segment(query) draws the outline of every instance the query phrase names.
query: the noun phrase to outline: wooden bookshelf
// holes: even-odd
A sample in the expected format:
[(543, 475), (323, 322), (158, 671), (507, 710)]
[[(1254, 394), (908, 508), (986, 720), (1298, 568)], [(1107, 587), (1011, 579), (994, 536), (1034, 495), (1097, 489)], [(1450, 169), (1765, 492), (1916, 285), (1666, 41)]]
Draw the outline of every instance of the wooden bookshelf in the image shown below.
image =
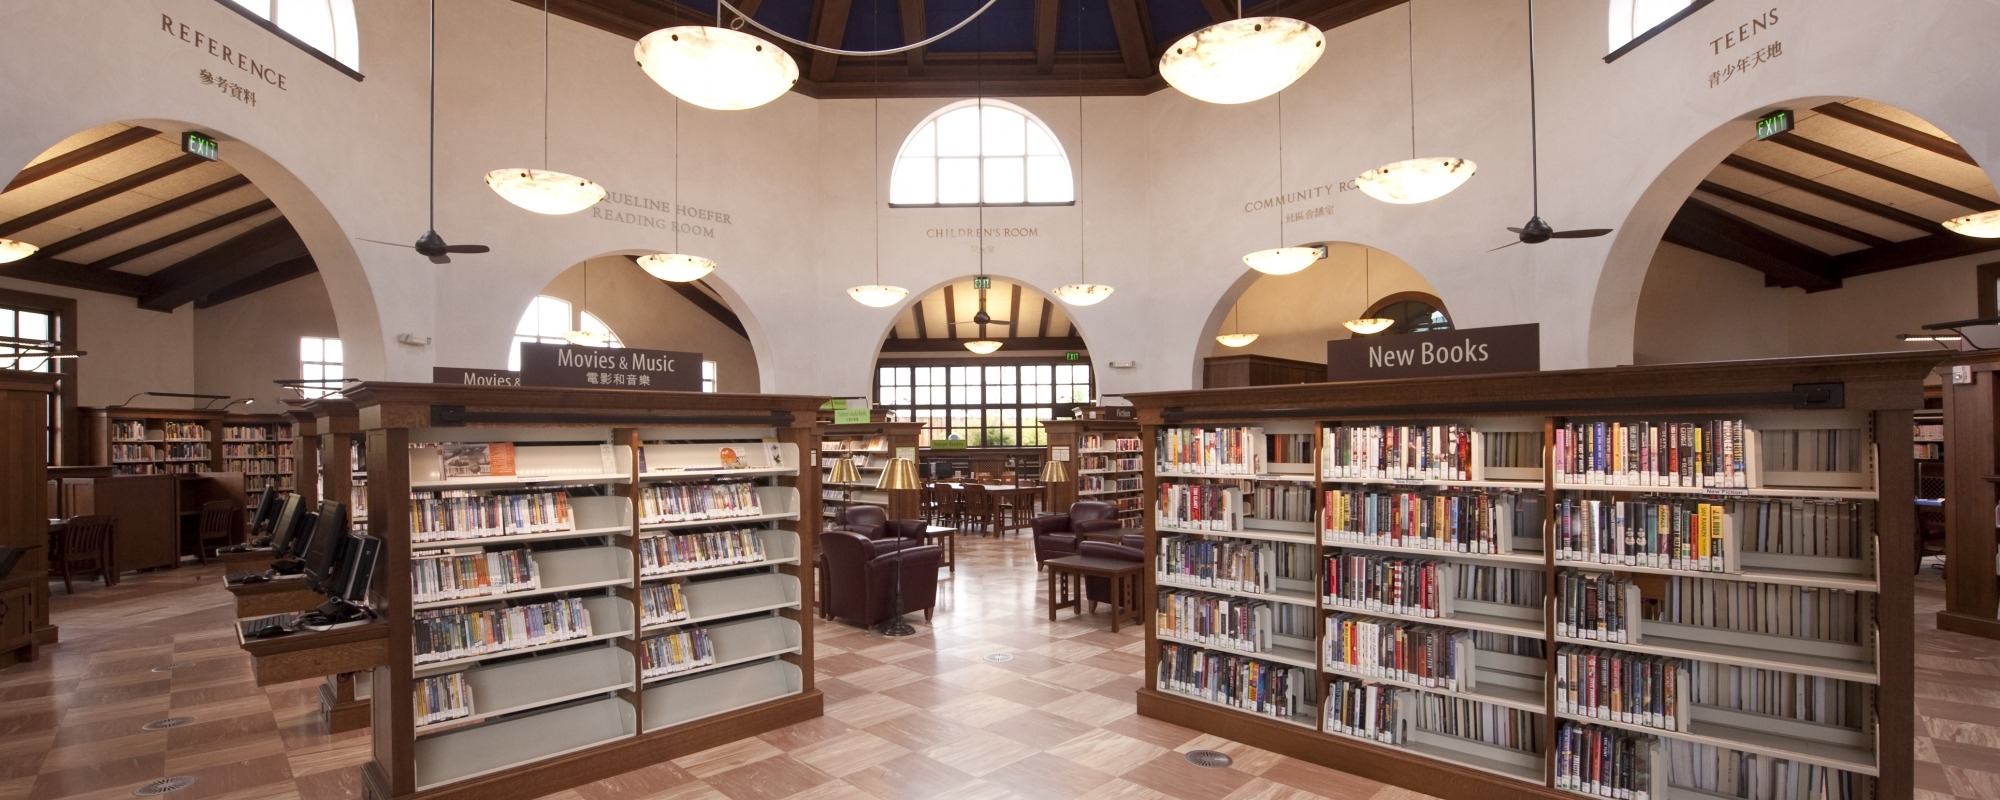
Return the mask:
[[(373, 760), (363, 768), (368, 796), (376, 798), (529, 798), (593, 781), (818, 716), (824, 703), (813, 679), (810, 554), (820, 529), (819, 474), (810, 458), (820, 443), (814, 412), (824, 398), (373, 383), (347, 390), (367, 433), (369, 533), (385, 541), (385, 572), (370, 598), (389, 623), (388, 664), (372, 673)], [(414, 603), (413, 560), (436, 558), (501, 558), (524, 551), (536, 572), (511, 579), (504, 596), (451, 599)], [(447, 650), (421, 631), (459, 630), (430, 616), (552, 608), (547, 638)], [(508, 517), (495, 528), (464, 508), (562, 508), (569, 511)], [(510, 446), (514, 474), (473, 474), (483, 444), (489, 466)], [(655, 618), (655, 598), (678, 590), (685, 613)], [(706, 664), (683, 660), (666, 645), (699, 639)], [(651, 665), (649, 649), (676, 659)], [(687, 668), (647, 676), (664, 663)], [(450, 591), (475, 591), (460, 581)]]
[(1043, 424), (1049, 449), (1042, 458), (1054, 460), (1060, 449), (1066, 451), (1067, 480), (1048, 484), (1046, 508), (1049, 513), (1063, 513), (1078, 500), (1098, 500), (1120, 506), (1119, 518), (1129, 527), (1139, 528), (1146, 504), (1142, 479), (1144, 468), (1137, 423), (1129, 420), (1046, 420)]
[[(1445, 798), (1594, 797), (1576, 784), (1566, 745), (1601, 739), (1649, 761), (1627, 785), (1652, 800), (1727, 796), (1684, 767), (1694, 755), (1836, 778), (1859, 786), (1861, 798), (1907, 797), (1913, 792), (1912, 471), (1903, 466), (1924, 376), (1939, 359), (1927, 354), (1895, 354), (1129, 395), (1139, 412), (1148, 498), (1185, 494), (1201, 502), (1148, 505), (1149, 557), (1159, 566), (1148, 589), (1148, 681), (1137, 697), (1141, 714)], [(1696, 452), (1650, 479), (1633, 470), (1595, 470), (1599, 431), (1660, 467), (1680, 452), (1660, 445), (1705, 428), (1708, 466), (1695, 473)], [(1685, 708), (1588, 693), (1613, 663), (1641, 665), (1661, 700), (1670, 672)], [(1211, 673), (1250, 668), (1267, 683), (1253, 700), (1200, 692), (1175, 665), (1199, 663)], [(1304, 526), (1258, 516), (1251, 496), (1272, 486), (1302, 486), (1314, 491)], [(1837, 699), (1782, 708), (1714, 690), (1732, 680), (1768, 681)], [(1268, 635), (1245, 642), (1198, 626), (1222, 599)], [(1274, 463), (1257, 445), (1278, 434), (1311, 450)], [(1271, 568), (1250, 574), (1214, 570), (1255, 556)], [(1383, 659), (1391, 643), (1423, 658)], [(1662, 486), (1683, 466), (1692, 486)]]
[(116, 476), (183, 474), (223, 471), (219, 429), (225, 414), (219, 411), (209, 410), (109, 407), (83, 409), (94, 464), (112, 466)]
[[(1937, 624), (1940, 629), (2000, 640), (2000, 582), (1996, 578), (1996, 522), (1993, 511), (2000, 499), (2000, 432), (1995, 421), (2000, 418), (2000, 394), (1992, 382), (2000, 377), (2000, 362), (1985, 354), (1968, 354), (1941, 365), (1945, 432), (1950, 444), (1944, 460), (1947, 541), (1945, 609), (1938, 613)], [(1969, 383), (1954, 382), (1953, 370), (1962, 370), (1969, 375)]]
[[(47, 464), (47, 427), (50, 396), (58, 391), (59, 375), (0, 369), (0, 494), (9, 500), (0, 506), (0, 545), (29, 548), (13, 569), (13, 578), (25, 579), (0, 590), (6, 594), (7, 611), (0, 615), (0, 637), (15, 660), (33, 660), (38, 646), (56, 644), (59, 630), (50, 622), (48, 584), (42, 577), (49, 569), (48, 537), (51, 496)], [(25, 625), (33, 645), (15, 643), (15, 625)], [(0, 667), (10, 663), (8, 655), (0, 654)], [(22, 594), (29, 600), (24, 604), (17, 600)]]
[(294, 423), (286, 414), (266, 415), (231, 415), (218, 420), (213, 426), (221, 471), (243, 473), (246, 492), (255, 493), (270, 485), (283, 492), (294, 492), (298, 458)]
[[(922, 424), (915, 422), (879, 422), (821, 426), (818, 459), (824, 491), (823, 518), (829, 522), (844, 499), (851, 499), (851, 503), (882, 506), (887, 510), (891, 519), (915, 519), (918, 515), (917, 492), (888, 492), (874, 488), (889, 462), (901, 448), (915, 454)], [(825, 483), (834, 460), (843, 457), (855, 459), (861, 482), (850, 488)]]

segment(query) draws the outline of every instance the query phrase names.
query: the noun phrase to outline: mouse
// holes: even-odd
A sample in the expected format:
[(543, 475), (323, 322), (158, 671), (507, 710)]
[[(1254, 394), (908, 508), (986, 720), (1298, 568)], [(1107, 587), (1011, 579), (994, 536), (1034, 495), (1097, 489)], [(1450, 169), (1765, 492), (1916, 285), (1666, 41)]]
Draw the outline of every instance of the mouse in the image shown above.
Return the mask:
[(273, 625), (258, 629), (252, 633), (252, 638), (262, 639), (267, 638), (274, 638), (292, 633), (293, 631), (283, 627)]

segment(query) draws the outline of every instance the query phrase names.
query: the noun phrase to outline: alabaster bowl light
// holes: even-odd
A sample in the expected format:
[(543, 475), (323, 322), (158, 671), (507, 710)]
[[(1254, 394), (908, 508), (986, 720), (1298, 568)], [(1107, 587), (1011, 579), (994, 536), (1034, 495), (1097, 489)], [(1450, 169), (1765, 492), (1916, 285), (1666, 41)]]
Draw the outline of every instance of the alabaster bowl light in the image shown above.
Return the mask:
[(2000, 209), (1955, 218), (1942, 223), (1946, 229), (1962, 235), (1979, 238), (2000, 238)]
[(492, 171), (486, 174), (486, 182), (495, 192), (512, 204), (532, 212), (550, 215), (566, 215), (586, 209), (602, 200), (607, 193), (598, 183), (576, 176), (552, 171), (522, 168), (509, 168)]
[(1159, 72), (1172, 86), (1195, 99), (1218, 104), (1239, 104), (1258, 100), (1281, 91), (1307, 72), (1324, 52), (1324, 35), (1316, 26), (1292, 18), (1264, 16), (1230, 20), (1206, 27), (1184, 36), (1167, 49), (1159, 61)]
[(644, 36), (635, 47), (635, 57), (642, 70), (668, 92), (689, 103), (714, 110), (742, 110), (765, 105), (791, 89), (800, 75), (796, 61), (774, 44), (744, 32), (705, 26), (683, 26), (660, 29)]
[(25, 242), (0, 237), (0, 263), (9, 263), (22, 260), (34, 254), (39, 250), (38, 246)]
[(849, 288), (847, 291), (851, 298), (864, 305), (878, 308), (891, 306), (901, 301), (908, 293), (907, 288), (885, 285), (862, 285)]
[(672, 282), (690, 282), (701, 279), (713, 271), (717, 265), (713, 259), (687, 254), (674, 253), (672, 254), (651, 254), (640, 257), (637, 262), (647, 273), (660, 280)]
[(1282, 247), (1253, 252), (1243, 256), (1244, 263), (1253, 269), (1262, 273), (1274, 275), (1285, 275), (1298, 272), (1312, 265), (1319, 258), (1318, 249), (1306, 247)]
[(1115, 291), (1110, 285), (1079, 283), (1060, 286), (1053, 290), (1053, 294), (1060, 300), (1075, 306), (1087, 306), (1094, 305), (1106, 299)]
[(975, 354), (985, 355), (998, 351), (1003, 346), (1002, 342), (994, 340), (973, 340), (964, 343), (964, 347)]
[(1363, 173), (1356, 179), (1360, 189), (1369, 196), (1381, 201), (1394, 204), (1418, 204), (1439, 198), (1463, 185), (1476, 171), (1476, 164), (1465, 158), (1431, 157), (1394, 162)]
[(1344, 327), (1357, 334), (1371, 334), (1380, 332), (1390, 327), (1394, 324), (1393, 320), (1385, 318), (1376, 317), (1347, 320), (1343, 323)]
[(1238, 348), (1246, 346), (1259, 338), (1259, 334), (1251, 333), (1230, 333), (1216, 336), (1217, 342), (1227, 347)]

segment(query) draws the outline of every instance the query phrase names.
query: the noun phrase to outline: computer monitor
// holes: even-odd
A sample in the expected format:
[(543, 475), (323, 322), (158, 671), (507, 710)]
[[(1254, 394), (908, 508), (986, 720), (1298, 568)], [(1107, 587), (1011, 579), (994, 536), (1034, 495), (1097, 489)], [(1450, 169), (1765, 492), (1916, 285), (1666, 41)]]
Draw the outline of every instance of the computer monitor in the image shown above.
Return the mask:
[(250, 535), (253, 539), (259, 536), (269, 535), (268, 529), (272, 523), (279, 506), (277, 491), (274, 486), (267, 485), (263, 488), (250, 520)]
[(279, 508), (271, 528), (273, 556), (280, 558), (295, 555), (295, 550), (299, 545), (298, 539), (305, 529), (300, 524), (305, 516), (301, 497), (295, 493), (285, 497), (279, 504)]
[(368, 603), (368, 592), (380, 566), (382, 541), (374, 536), (355, 535), (350, 538), (336, 580), (339, 589), (333, 596), (352, 605), (362, 605)]
[(333, 579), (349, 537), (346, 525), (345, 507), (336, 501), (323, 501), (320, 506), (304, 555), (305, 571), (309, 588), (323, 594), (331, 594), (334, 589)]

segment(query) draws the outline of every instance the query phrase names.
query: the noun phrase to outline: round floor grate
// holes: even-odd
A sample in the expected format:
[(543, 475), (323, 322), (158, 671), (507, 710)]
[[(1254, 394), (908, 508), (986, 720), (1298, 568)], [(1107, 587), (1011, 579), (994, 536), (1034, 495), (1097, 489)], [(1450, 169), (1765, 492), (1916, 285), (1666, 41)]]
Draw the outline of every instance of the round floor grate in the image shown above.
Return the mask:
[(990, 662), (1001, 663), (1013, 661), (1015, 657), (1012, 653), (993, 653), (984, 656), (984, 660)]
[(190, 716), (178, 716), (159, 720), (142, 725), (142, 730), (155, 731), (185, 726), (195, 722), (195, 718)]
[(152, 668), (148, 671), (156, 673), (169, 672), (182, 668), (185, 665), (176, 663), (170, 663)]
[(156, 796), (181, 791), (196, 783), (197, 777), (190, 775), (182, 775), (163, 778), (146, 783), (133, 790), (132, 794), (139, 797)]
[(1232, 757), (1222, 752), (1211, 750), (1194, 750), (1185, 754), (1186, 761), (1198, 767), (1211, 768), (1226, 768), (1233, 764)]

